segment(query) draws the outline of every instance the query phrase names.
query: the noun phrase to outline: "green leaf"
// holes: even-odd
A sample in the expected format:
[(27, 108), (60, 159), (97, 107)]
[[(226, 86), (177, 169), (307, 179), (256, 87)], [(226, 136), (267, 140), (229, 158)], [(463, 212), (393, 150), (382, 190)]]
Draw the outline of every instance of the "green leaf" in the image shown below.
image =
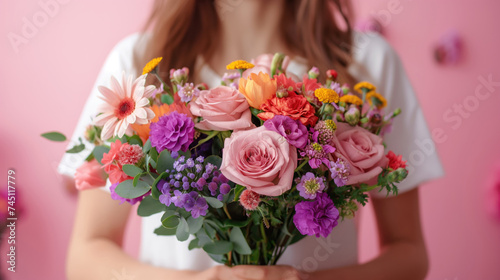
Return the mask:
[(163, 150), (158, 157), (157, 163), (157, 167), (156, 169), (158, 173), (162, 173), (166, 171), (165, 170), (174, 168), (173, 167), (174, 160), (172, 157), (169, 151), (167, 150)]
[(244, 227), (248, 225), (250, 223), (251, 219), (247, 219), (243, 221), (238, 221), (229, 219), (224, 221), (224, 227)]
[(134, 135), (130, 137), (128, 137), (128, 143), (131, 145), (135, 144), (141, 146), (143, 145), (143, 143), (141, 139), (138, 135)]
[(203, 246), (203, 250), (210, 254), (221, 255), (223, 255), (228, 253), (233, 250), (233, 246), (232, 242), (226, 241), (216, 241), (212, 243), (209, 243)]
[(194, 234), (198, 232), (201, 228), (203, 224), (204, 218), (203, 216), (197, 217), (199, 218), (194, 218), (191, 216), (187, 218), (187, 223), (189, 227), (189, 232), (190, 234)]
[(203, 231), (201, 231), (197, 233), (196, 236), (199, 241), (198, 243), (199, 247), (200, 248), (207, 244), (212, 242), (212, 238), (211, 238)]
[(196, 248), (201, 248), (199, 244), (199, 239), (197, 238), (192, 240), (191, 240), (188, 246), (188, 249), (191, 250), (195, 249)]
[(142, 174), (140, 173), (136, 175), (133, 180), (133, 186), (136, 187), (139, 180)]
[(234, 201), (239, 201), (239, 198), (241, 194), (246, 188), (246, 187), (237, 184), (235, 188), (235, 194)]
[(249, 255), (253, 252), (252, 251), (247, 242), (240, 228), (238, 227), (233, 227), (231, 230), (230, 237), (230, 241), (233, 243), (234, 249), (236, 252), (242, 255)]
[(115, 191), (120, 197), (131, 199), (139, 197), (145, 194), (150, 190), (150, 186), (146, 183), (142, 181), (138, 181), (137, 186), (133, 187), (133, 180), (129, 179), (129, 180), (124, 181), (117, 186)]
[(128, 164), (126, 164), (122, 166), (122, 168), (123, 172), (129, 176), (133, 177), (137, 176), (137, 175), (142, 173), (143, 171), (142, 169), (134, 165)]
[(205, 160), (206, 163), (210, 163), (216, 166), (219, 170), (222, 162), (222, 158), (218, 156), (212, 155), (210, 156), (208, 156)]
[(160, 226), (160, 227), (154, 230), (154, 233), (158, 235), (167, 236), (171, 236), (176, 234), (176, 229), (169, 229), (162, 226)]
[(95, 159), (101, 164), (102, 164), (102, 160), (103, 156), (104, 153), (108, 153), (110, 149), (109, 147), (105, 146), (95, 146), (92, 152), (92, 155), (93, 153)]
[(149, 154), (152, 160), (156, 162), (157, 162), (158, 157), (158, 153), (156, 149), (157, 148), (151, 148), (151, 151), (150, 149)]
[(41, 134), (41, 136), (47, 139), (52, 141), (61, 142), (66, 141), (66, 136), (61, 133), (57, 132), (49, 132)]
[(213, 197), (203, 196), (206, 200), (209, 205), (214, 208), (218, 209), (223, 207), (223, 203), (217, 199)]
[(187, 222), (185, 218), (184, 217), (180, 217), (180, 219), (176, 232), (176, 236), (179, 241), (186, 241), (189, 237), (189, 227)]
[(191, 153), (189, 150), (185, 152), (183, 151), (178, 151), (179, 157), (182, 156), (186, 157), (184, 158), (186, 159), (191, 158)]
[(143, 149), (143, 153), (146, 154), (149, 152), (152, 146), (151, 147), (151, 142), (149, 139), (145, 142), (147, 143), (144, 143)]
[(80, 144), (74, 146), (70, 149), (65, 152), (68, 153), (78, 153), (84, 150), (85, 148), (85, 146), (82, 142), (80, 138)]
[(151, 196), (146, 196), (141, 202), (138, 207), (137, 212), (138, 215), (142, 217), (146, 217), (164, 211), (166, 208), (166, 206), (155, 199)]
[(163, 172), (156, 178), (152, 185), (152, 195), (155, 199), (159, 199), (159, 197), (161, 194), (161, 193), (158, 189), (157, 185), (159, 181), (168, 175), (167, 173)]
[(179, 225), (180, 220), (179, 216), (175, 215), (172, 215), (162, 220), (162, 225), (166, 228), (174, 229), (175, 228)]
[(174, 101), (173, 97), (169, 94), (162, 94), (161, 97), (161, 102), (165, 104), (171, 105)]

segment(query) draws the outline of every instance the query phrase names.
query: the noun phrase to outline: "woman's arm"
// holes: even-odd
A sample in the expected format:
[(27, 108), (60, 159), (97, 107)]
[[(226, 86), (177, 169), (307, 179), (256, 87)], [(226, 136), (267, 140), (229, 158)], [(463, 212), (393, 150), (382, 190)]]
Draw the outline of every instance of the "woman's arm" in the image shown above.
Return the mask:
[(381, 250), (381, 254), (373, 260), (364, 264), (329, 270), (319, 271), (311, 274), (308, 279), (326, 280), (327, 279), (341, 279), (345, 280), (370, 279), (374, 280), (381, 279), (387, 280), (396, 279), (424, 279), (428, 270), (428, 260), (420, 222), (418, 188), (412, 190), (394, 197), (379, 199), (372, 199), (377, 221)]
[(202, 272), (174, 270), (155, 267), (139, 262), (122, 251), (123, 235), (131, 207), (127, 203), (120, 205), (109, 197), (108, 193), (98, 189), (79, 192), (78, 207), (67, 259), (67, 276), (69, 280), (90, 279), (96, 280), (103, 279), (107, 280), (116, 278), (124, 273), (135, 279), (201, 279), (236, 279), (229, 268), (218, 266)]

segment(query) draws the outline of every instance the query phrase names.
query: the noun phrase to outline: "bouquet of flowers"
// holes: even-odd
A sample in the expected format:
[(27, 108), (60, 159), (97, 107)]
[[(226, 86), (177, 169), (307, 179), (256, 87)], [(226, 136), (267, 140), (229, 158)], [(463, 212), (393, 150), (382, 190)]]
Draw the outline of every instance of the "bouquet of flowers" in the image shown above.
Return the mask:
[[(102, 186), (109, 177), (111, 198), (133, 204), (140, 202), (137, 215), (146, 216), (162, 212), (161, 226), (154, 232), (159, 235), (175, 235), (179, 241), (187, 241), (192, 234), (189, 249), (202, 248), (216, 261), (227, 265), (250, 264), (275, 265), (288, 246), (307, 236), (327, 237), (341, 220), (354, 217), (359, 205), (366, 205), (369, 190), (378, 189), (397, 194), (396, 185), (407, 177), (406, 161), (389, 150), (387, 154), (381, 135), (389, 131), (392, 122), (401, 110), (384, 114), (385, 100), (369, 82), (360, 82), (352, 88), (337, 81), (337, 73), (333, 70), (327, 71), (325, 84), (318, 82), (319, 70), (313, 67), (302, 79), (286, 73), (287, 57), (279, 53), (253, 62), (235, 61), (226, 66), (232, 73), (224, 75), (220, 86), (210, 89), (204, 84), (189, 83), (189, 68), (171, 69), (169, 84), (162, 80), (158, 73), (159, 57), (146, 64), (143, 75), (136, 79), (124, 76), (121, 82), (112, 77), (110, 88), (99, 87), (104, 103), (86, 132), (85, 139), (95, 146), (86, 161), (76, 172), (75, 179), (79, 189)], [(79, 153), (86, 148), (81, 138), (80, 143), (66, 152)], [(154, 75), (159, 85), (146, 85), (146, 76)], [(65, 138), (54, 131), (43, 136), (55, 140)]]

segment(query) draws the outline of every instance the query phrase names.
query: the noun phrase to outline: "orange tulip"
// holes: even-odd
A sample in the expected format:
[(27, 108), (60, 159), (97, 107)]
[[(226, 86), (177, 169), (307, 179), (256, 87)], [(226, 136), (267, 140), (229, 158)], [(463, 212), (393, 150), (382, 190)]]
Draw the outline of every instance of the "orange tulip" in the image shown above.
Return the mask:
[(259, 74), (251, 73), (247, 79), (241, 77), (239, 84), (239, 90), (246, 98), (250, 106), (257, 109), (260, 109), (261, 105), (265, 103), (269, 99), (276, 95), (277, 87), (276, 81), (271, 79), (269, 75), (260, 71)]

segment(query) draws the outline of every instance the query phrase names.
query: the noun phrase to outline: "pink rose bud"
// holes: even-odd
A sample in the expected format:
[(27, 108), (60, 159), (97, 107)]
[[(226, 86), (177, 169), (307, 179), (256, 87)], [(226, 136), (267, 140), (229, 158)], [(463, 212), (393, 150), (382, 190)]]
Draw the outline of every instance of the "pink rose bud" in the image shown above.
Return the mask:
[(313, 67), (309, 70), (308, 75), (308, 77), (311, 79), (316, 79), (319, 75), (320, 73), (318, 68), (317, 67)]
[(335, 70), (331, 69), (329, 71), (328, 69), (326, 73), (327, 79), (332, 80), (336, 80), (338, 75), (338, 74)]

